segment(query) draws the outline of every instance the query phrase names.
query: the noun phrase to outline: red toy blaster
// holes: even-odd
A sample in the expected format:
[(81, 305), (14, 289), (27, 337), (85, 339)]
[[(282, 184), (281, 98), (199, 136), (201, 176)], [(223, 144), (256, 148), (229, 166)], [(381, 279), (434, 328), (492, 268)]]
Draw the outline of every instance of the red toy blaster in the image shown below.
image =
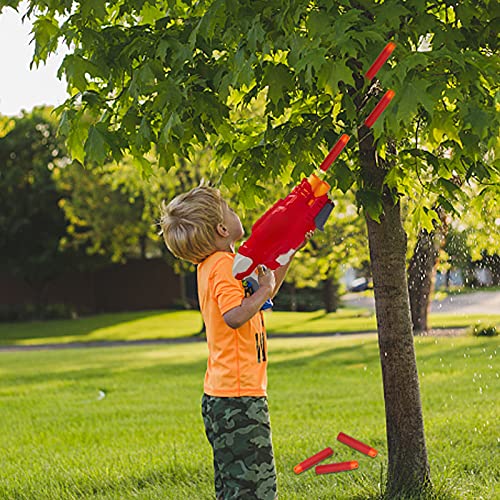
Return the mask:
[[(236, 279), (242, 280), (250, 276), (258, 265), (264, 265), (273, 270), (288, 263), (295, 252), (304, 242), (307, 234), (317, 229), (324, 230), (324, 225), (334, 206), (327, 194), (331, 188), (321, 177), (341, 153), (350, 138), (348, 134), (343, 134), (336, 143), (320, 166), (319, 171), (302, 180), (287, 197), (278, 201), (253, 225), (250, 238), (240, 246), (233, 265), (233, 274)], [(364, 76), (371, 81), (378, 71), (389, 57), (395, 47), (395, 43), (389, 42)], [(388, 90), (363, 124), (370, 128), (387, 106), (395, 94), (393, 90)]]

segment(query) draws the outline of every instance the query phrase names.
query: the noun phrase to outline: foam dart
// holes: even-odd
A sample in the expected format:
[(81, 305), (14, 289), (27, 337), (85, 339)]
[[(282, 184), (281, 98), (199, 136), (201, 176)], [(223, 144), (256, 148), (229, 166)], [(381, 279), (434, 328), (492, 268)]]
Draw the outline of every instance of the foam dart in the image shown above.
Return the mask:
[(372, 80), (379, 70), (389, 57), (395, 48), (396, 46), (394, 42), (389, 42), (381, 52), (375, 61), (366, 73), (365, 76), (368, 80)]
[(342, 135), (335, 144), (321, 164), (319, 168), (326, 172), (331, 165), (340, 154), (346, 145), (350, 138), (349, 134), (342, 134)]
[(367, 118), (364, 123), (368, 127), (372, 127), (373, 125), (391, 101), (395, 94), (394, 90), (388, 90)]
[(316, 474), (323, 474), (340, 472), (353, 470), (358, 468), (359, 465), (357, 461), (348, 461), (346, 462), (342, 462), (330, 464), (318, 465), (315, 469)]
[(341, 432), (337, 435), (337, 440), (350, 447), (373, 458), (378, 454), (377, 450), (376, 450), (368, 445), (357, 440)]
[(321, 451), (305, 460), (294, 467), (293, 469), (296, 474), (299, 474), (304, 471), (312, 467), (323, 460), (327, 458), (333, 454), (332, 448), (328, 447)]

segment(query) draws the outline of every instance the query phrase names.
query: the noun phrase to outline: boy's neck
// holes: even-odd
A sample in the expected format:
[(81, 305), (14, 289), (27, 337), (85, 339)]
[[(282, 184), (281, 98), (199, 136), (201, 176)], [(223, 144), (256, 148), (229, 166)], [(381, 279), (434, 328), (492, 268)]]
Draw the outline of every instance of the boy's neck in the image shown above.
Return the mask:
[(222, 251), (226, 252), (235, 253), (235, 243), (234, 241), (230, 242), (224, 240), (222, 241), (216, 241), (216, 251)]

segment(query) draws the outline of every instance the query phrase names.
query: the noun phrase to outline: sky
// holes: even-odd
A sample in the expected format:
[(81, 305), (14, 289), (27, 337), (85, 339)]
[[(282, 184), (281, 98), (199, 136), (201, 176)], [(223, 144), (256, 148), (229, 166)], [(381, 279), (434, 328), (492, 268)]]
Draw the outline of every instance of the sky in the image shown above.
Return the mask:
[(32, 26), (29, 20), (21, 21), (22, 15), (11, 8), (4, 8), (0, 16), (0, 114), (10, 116), (19, 115), (23, 109), (29, 112), (33, 107), (44, 104), (55, 105), (61, 104), (67, 98), (65, 80), (61, 81), (57, 77), (58, 69), (66, 52), (63, 48), (58, 53), (49, 57), (46, 64), (30, 70), (30, 65), (34, 51), (34, 43), (30, 43), (32, 37), (31, 33)]

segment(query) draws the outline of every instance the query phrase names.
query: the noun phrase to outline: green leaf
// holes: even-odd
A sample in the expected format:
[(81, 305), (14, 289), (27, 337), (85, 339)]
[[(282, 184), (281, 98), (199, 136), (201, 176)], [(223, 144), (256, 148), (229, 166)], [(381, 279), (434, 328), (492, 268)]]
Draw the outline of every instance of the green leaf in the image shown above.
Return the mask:
[(457, 211), (452, 202), (440, 194), (438, 197), (438, 204), (444, 208), (450, 215), (454, 214), (455, 215), (460, 215)]
[(360, 190), (356, 193), (356, 197), (360, 205), (364, 208), (366, 212), (370, 217), (370, 218), (379, 223), (380, 223), (380, 218), (383, 213), (383, 206), (380, 193), (374, 191), (368, 190)]
[(385, 24), (388, 28), (393, 29), (399, 29), (401, 23), (400, 18), (410, 15), (411, 13), (407, 8), (402, 5), (402, 2), (398, 1), (392, 1), (390, 2), (386, 2), (382, 5), (378, 6), (377, 10), (376, 19), (377, 24)]
[(257, 51), (261, 47), (263, 42), (265, 38), (266, 33), (262, 26), (262, 22), (259, 15), (257, 15), (246, 37), (249, 50), (253, 52)]
[(477, 107), (472, 107), (469, 112), (464, 118), (464, 126), (471, 125), (472, 131), (482, 139), (486, 139), (488, 131), (488, 126), (494, 118), (490, 116), (487, 112)]
[(433, 232), (435, 225), (434, 223), (439, 223), (439, 218), (437, 214), (434, 210), (423, 205), (419, 204), (415, 209), (413, 216), (413, 223), (415, 227), (419, 226), (428, 231), (429, 232)]
[(397, 118), (398, 122), (408, 124), (413, 118), (421, 104), (430, 115), (434, 112), (435, 100), (427, 91), (430, 85), (430, 82), (420, 79), (414, 79), (414, 80), (404, 85), (401, 93), (396, 94), (395, 103), (393, 104), (397, 105)]
[(35, 20), (33, 24), (33, 30), (35, 42), (35, 54), (34, 52), (33, 60), (36, 65), (41, 61), (46, 61), (48, 55), (55, 51), (57, 49), (59, 36), (59, 26), (54, 18), (47, 16), (42, 16)]
[(355, 181), (355, 177), (352, 171), (350, 170), (345, 161), (337, 160), (333, 167), (338, 188), (345, 194), (351, 187)]
[(162, 130), (160, 137), (160, 144), (166, 145), (170, 142), (171, 138), (182, 125), (179, 115), (176, 113), (171, 113), (167, 122)]
[(80, 3), (80, 13), (84, 18), (97, 19), (101, 20), (105, 18), (106, 14), (106, 3), (101, 0), (85, 0)]
[(330, 61), (328, 60), (323, 63), (318, 75), (318, 87), (330, 95), (334, 95), (339, 91), (338, 83), (341, 81), (348, 85), (354, 86), (354, 81), (351, 69), (346, 65), (346, 61), (343, 60), (339, 61)]
[(84, 121), (82, 112), (75, 113), (72, 109), (67, 111), (63, 112), (59, 129), (61, 134), (66, 137), (66, 144), (72, 157), (83, 165), (84, 164), (85, 156), (84, 145), (87, 138), (89, 125), (85, 119)]
[(146, 180), (150, 178), (153, 173), (152, 165), (151, 162), (138, 153), (133, 155), (132, 160), (134, 165), (138, 167), (141, 175), (141, 178)]
[(154, 135), (150, 125), (149, 120), (145, 117), (143, 117), (140, 124), (135, 140), (135, 147), (140, 151), (147, 152), (151, 149), (151, 145), (154, 140)]
[(69, 54), (66, 55), (60, 68), (58, 74), (59, 78), (64, 73), (68, 81), (69, 86), (74, 88), (82, 92), (86, 91), (88, 86), (89, 86), (86, 75), (97, 76), (100, 74), (99, 68), (94, 63), (78, 54)]
[(101, 132), (97, 126), (91, 125), (89, 129), (88, 136), (84, 146), (85, 156), (85, 161), (92, 161), (102, 165), (105, 161), (109, 151), (109, 147), (107, 143), (105, 135)]
[(276, 104), (283, 99), (283, 94), (287, 92), (293, 85), (293, 77), (291, 72), (288, 67), (281, 63), (277, 65), (268, 64), (265, 70), (263, 82), (269, 86), (268, 96), (272, 103)]
[(145, 3), (141, 10), (140, 14), (142, 19), (142, 23), (148, 24), (152, 25), (156, 23), (156, 21), (164, 17), (165, 11), (161, 8), (157, 7), (157, 6), (150, 3)]
[(329, 28), (329, 18), (322, 12), (316, 11), (312, 11), (309, 15), (307, 22), (307, 26), (309, 34), (313, 39), (316, 37), (321, 36), (328, 32)]
[(462, 193), (461, 189), (454, 183), (444, 178), (440, 178), (438, 182), (442, 189), (444, 189), (452, 199), (458, 199), (456, 198), (462, 194)]

